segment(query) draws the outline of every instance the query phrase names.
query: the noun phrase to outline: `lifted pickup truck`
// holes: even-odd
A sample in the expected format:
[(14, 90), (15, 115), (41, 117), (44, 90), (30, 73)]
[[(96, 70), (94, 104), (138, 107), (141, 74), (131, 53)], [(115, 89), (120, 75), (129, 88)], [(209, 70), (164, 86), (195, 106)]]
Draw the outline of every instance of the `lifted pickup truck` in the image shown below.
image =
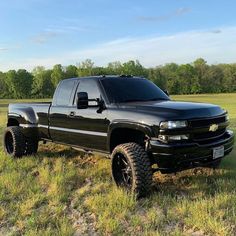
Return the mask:
[(216, 105), (207, 104), (172, 101), (167, 94), (147, 79), (129, 76), (95, 76), (97, 77), (77, 78), (67, 79), (60, 82), (55, 92), (52, 103), (25, 103), (9, 105), (7, 126), (4, 136), (4, 145), (6, 153), (13, 157), (19, 157), (23, 155), (30, 155), (36, 153), (39, 141), (50, 141), (82, 149), (86, 151), (93, 151), (111, 154), (111, 164), (113, 178), (118, 186), (123, 186), (141, 196), (149, 193), (152, 182), (152, 176), (155, 171), (161, 171), (161, 173), (172, 173), (187, 169), (201, 166), (216, 167), (224, 156), (230, 153), (233, 148), (234, 140), (233, 132), (227, 129), (229, 118), (227, 112)]

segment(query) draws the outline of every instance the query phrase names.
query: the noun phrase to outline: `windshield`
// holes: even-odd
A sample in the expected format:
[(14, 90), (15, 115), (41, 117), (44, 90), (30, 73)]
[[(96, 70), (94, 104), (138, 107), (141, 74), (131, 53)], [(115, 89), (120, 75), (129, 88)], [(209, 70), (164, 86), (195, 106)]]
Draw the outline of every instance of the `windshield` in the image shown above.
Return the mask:
[(140, 101), (151, 101), (166, 100), (170, 100), (168, 96), (159, 88), (153, 83), (150, 81), (146, 79), (138, 78), (108, 78), (101, 80), (101, 81), (110, 102), (113, 103), (133, 102)]

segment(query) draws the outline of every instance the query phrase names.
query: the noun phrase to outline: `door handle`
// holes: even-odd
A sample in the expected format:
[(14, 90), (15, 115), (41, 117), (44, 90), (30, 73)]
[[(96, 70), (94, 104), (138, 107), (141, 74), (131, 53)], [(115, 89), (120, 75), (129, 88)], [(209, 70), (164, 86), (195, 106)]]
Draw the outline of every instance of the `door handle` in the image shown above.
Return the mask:
[(74, 117), (75, 116), (75, 112), (73, 111), (72, 110), (69, 114), (70, 117)]

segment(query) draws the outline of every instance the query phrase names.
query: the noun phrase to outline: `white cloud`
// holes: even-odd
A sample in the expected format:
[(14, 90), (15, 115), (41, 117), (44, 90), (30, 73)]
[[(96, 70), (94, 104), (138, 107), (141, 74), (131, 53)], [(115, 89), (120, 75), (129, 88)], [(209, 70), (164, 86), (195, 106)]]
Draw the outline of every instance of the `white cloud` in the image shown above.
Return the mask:
[(0, 47), (0, 51), (6, 51), (10, 49), (4, 47)]
[(75, 50), (50, 57), (40, 58), (28, 58), (17, 61), (12, 60), (10, 64), (6, 64), (3, 60), (0, 64), (5, 70), (12, 68), (22, 68), (31, 69), (37, 65), (41, 65), (47, 67), (51, 67), (55, 64), (60, 63), (66, 65), (72, 63), (74, 64), (88, 58), (92, 59), (96, 65), (105, 65), (109, 62), (116, 61), (118, 60), (123, 62), (128, 60), (137, 59), (145, 66), (150, 67), (172, 62), (181, 63), (188, 63), (193, 61), (197, 58), (202, 57), (208, 61), (208, 63), (225, 63), (236, 62), (236, 27), (227, 27), (229, 28), (209, 29), (211, 30), (185, 32), (167, 36), (156, 36), (145, 38), (129, 38), (119, 39), (84, 49), (75, 49)]
[(58, 36), (59, 33), (55, 31), (48, 31), (46, 32), (42, 32), (32, 38), (32, 42), (33, 42), (37, 44), (43, 44), (47, 42), (51, 39), (57, 36)]
[(54, 26), (52, 25), (50, 26), (45, 28), (44, 31), (41, 32), (35, 35), (31, 38), (31, 41), (36, 44), (45, 44), (47, 43), (54, 38), (59, 37), (60, 35), (72, 32), (91, 32), (96, 30), (91, 28), (87, 26), (81, 27), (73, 25), (58, 26)]
[(190, 12), (191, 12), (191, 8), (187, 8), (183, 7), (185, 8), (179, 8), (174, 11), (169, 13), (165, 15), (153, 16), (140, 16), (137, 18), (139, 21), (146, 22), (160, 22), (167, 21), (176, 17), (178, 17)]

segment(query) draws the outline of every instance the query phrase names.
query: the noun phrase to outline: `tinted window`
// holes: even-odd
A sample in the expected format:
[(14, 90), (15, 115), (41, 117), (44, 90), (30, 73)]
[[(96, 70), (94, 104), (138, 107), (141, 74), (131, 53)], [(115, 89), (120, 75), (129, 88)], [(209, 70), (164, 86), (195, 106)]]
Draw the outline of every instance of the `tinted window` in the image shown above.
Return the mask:
[(88, 97), (89, 99), (93, 99), (100, 98), (100, 92), (96, 81), (93, 80), (88, 78), (89, 79), (81, 80), (79, 83), (78, 91), (76, 92), (86, 92), (88, 93)]
[(72, 95), (72, 91), (75, 85), (75, 81), (73, 80), (65, 80), (60, 83), (59, 91), (58, 89), (56, 100), (56, 105), (66, 106), (69, 105), (71, 96)]
[(150, 81), (146, 79), (130, 78), (108, 78), (101, 80), (104, 88), (108, 97), (109, 101), (114, 103), (125, 102), (141, 101), (162, 100), (169, 100), (169, 97), (159, 88), (153, 83)]

